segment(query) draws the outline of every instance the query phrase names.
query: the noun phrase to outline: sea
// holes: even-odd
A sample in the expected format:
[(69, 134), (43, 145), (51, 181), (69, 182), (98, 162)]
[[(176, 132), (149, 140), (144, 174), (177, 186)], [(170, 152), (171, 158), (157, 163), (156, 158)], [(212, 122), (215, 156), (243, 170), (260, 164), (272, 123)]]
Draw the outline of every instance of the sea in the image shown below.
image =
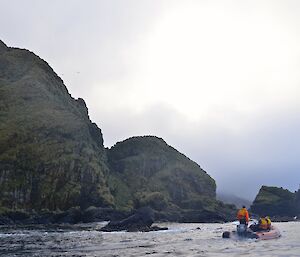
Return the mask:
[(281, 238), (269, 240), (247, 239), (223, 239), (221, 234), (225, 231), (230, 231), (234, 230), (236, 225), (232, 223), (218, 224), (196, 223), (161, 223), (156, 225), (163, 227), (168, 227), (168, 230), (152, 232), (102, 232), (98, 230), (106, 223), (100, 223), (80, 224), (75, 226), (46, 228), (37, 226), (27, 227), (0, 227), (0, 256), (11, 257), (21, 256), (28, 257), (40, 256), (47, 257), (94, 257), (98, 256), (109, 257), (135, 257), (148, 256), (155, 257), (170, 256), (195, 257), (210, 256), (214, 257), (233, 256), (255, 256), (264, 257), (268, 256), (272, 257), (277, 256), (285, 257), (300, 256), (300, 222), (288, 222), (284, 223), (274, 223), (282, 234)]

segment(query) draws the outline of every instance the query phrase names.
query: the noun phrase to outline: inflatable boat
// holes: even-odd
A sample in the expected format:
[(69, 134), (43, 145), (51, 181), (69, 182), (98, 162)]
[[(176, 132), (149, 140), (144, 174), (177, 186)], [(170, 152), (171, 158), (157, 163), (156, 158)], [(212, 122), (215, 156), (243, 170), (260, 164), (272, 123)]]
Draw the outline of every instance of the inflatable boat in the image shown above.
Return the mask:
[(247, 238), (264, 240), (275, 239), (280, 237), (281, 235), (280, 231), (276, 227), (272, 225), (270, 229), (269, 230), (259, 231), (254, 232), (244, 224), (239, 224), (241, 225), (237, 225), (237, 229), (236, 231), (228, 232), (230, 231), (223, 232), (222, 237), (225, 238)]
[(265, 240), (278, 238), (282, 235), (281, 234), (277, 227), (273, 226), (272, 225), (270, 230), (262, 231), (252, 232), (254, 233), (258, 236), (256, 237), (262, 240)]

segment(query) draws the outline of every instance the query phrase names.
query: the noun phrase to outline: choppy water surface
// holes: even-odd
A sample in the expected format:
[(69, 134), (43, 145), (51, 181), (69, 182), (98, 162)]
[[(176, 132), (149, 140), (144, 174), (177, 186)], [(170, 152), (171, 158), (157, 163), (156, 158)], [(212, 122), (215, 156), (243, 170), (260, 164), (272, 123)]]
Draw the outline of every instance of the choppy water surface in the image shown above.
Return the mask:
[(158, 225), (170, 227), (168, 231), (141, 233), (116, 232), (112, 233), (102, 232), (97, 231), (103, 224), (90, 224), (88, 228), (77, 227), (76, 229), (26, 229), (16, 228), (14, 229), (0, 228), (0, 256), (12, 257), (17, 256), (31, 257), (36, 256), (47, 256), (56, 257), (71, 256), (73, 257), (84, 256), (90, 257), (95, 256), (116, 257), (165, 256), (182, 256), (186, 257), (217, 256), (300, 256), (300, 222), (291, 222), (287, 223), (276, 223), (282, 234), (282, 238), (263, 241), (251, 239), (238, 240), (228, 239), (222, 239), (222, 231), (231, 230), (235, 227), (232, 223), (222, 224), (160, 224)]

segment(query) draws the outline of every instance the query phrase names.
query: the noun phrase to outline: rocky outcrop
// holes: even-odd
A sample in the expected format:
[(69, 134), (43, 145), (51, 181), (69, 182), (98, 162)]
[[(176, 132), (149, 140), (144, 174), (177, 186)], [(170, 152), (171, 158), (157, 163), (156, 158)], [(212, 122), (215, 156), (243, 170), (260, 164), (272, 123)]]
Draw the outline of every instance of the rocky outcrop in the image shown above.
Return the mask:
[(228, 220), (231, 214), (235, 212), (234, 207), (223, 204), (216, 200), (216, 185), (214, 180), (197, 164), (167, 144), (163, 139), (151, 136), (134, 137), (118, 143), (110, 149), (104, 149), (102, 133), (96, 124), (90, 121), (87, 107), (83, 99), (72, 98), (63, 82), (46, 62), (28, 50), (8, 47), (0, 40), (0, 214), (2, 206), (11, 210), (13, 216), (19, 209), (21, 213), (30, 213), (28, 217), (14, 218), (8, 215), (0, 217), (5, 222), (75, 223), (81, 221), (97, 221), (115, 217), (124, 218), (125, 214), (141, 207), (150, 206), (154, 211), (155, 218), (163, 220), (186, 221)]
[(34, 225), (41, 224), (45, 225), (54, 224), (69, 224), (86, 223), (108, 221), (116, 221), (124, 219), (132, 214), (132, 212), (128, 212), (116, 210), (111, 208), (104, 208), (91, 206), (83, 211), (78, 207), (73, 207), (65, 211), (56, 211), (42, 210), (38, 212), (31, 210), (26, 211), (24, 210), (15, 210), (7, 209), (1, 210), (0, 215), (0, 225)]
[[(214, 180), (197, 164), (167, 144), (163, 139), (152, 136), (145, 136), (141, 137), (133, 137), (117, 144), (108, 150), (108, 160), (111, 172), (109, 179), (109, 185), (116, 202), (120, 208), (137, 208), (145, 206), (149, 206), (155, 210), (158, 217), (168, 220), (177, 221), (187, 221), (189, 217), (193, 216), (193, 221), (216, 220), (228, 220), (228, 214), (233, 212), (234, 207), (222, 204), (216, 200), (216, 185)], [(217, 218), (214, 212), (222, 212), (223, 218)]]
[(187, 207), (192, 201), (197, 202), (198, 206), (205, 202), (205, 198), (215, 198), (215, 191), (216, 187), (215, 182), (200, 166), (167, 144), (163, 139), (152, 136), (146, 136), (142, 137), (134, 137), (118, 143), (108, 151), (108, 160), (111, 168), (110, 185), (111, 190), (116, 199), (117, 204), (118, 201), (126, 207), (139, 206), (150, 206), (156, 210), (160, 210), (164, 209), (170, 204), (174, 204), (181, 207)]
[(251, 207), (251, 211), (261, 216), (269, 215), (274, 217), (275, 219), (280, 220), (288, 219), (295, 216), (299, 216), (300, 212), (300, 201), (299, 195), (300, 197), (300, 191), (293, 193), (286, 189), (275, 187), (266, 186), (262, 186)]
[(107, 232), (118, 231), (122, 231), (124, 230), (129, 232), (133, 232), (140, 231), (145, 232), (161, 230), (165, 230), (168, 228), (162, 228), (155, 226), (151, 227), (154, 221), (154, 213), (152, 209), (148, 207), (144, 207), (139, 209), (134, 214), (122, 220), (118, 221), (112, 221), (102, 228), (101, 227), (101, 231)]
[(101, 130), (90, 121), (85, 103), (82, 99), (75, 100), (71, 97), (62, 81), (46, 62), (27, 50), (7, 47), (2, 41), (0, 47), (0, 205), (10, 208), (32, 209), (39, 210), (46, 208), (50, 210), (60, 209), (64, 210), (76, 206), (86, 207), (91, 205), (100, 206), (113, 206), (113, 200), (106, 182), (106, 177), (108, 170), (105, 160), (106, 159)]

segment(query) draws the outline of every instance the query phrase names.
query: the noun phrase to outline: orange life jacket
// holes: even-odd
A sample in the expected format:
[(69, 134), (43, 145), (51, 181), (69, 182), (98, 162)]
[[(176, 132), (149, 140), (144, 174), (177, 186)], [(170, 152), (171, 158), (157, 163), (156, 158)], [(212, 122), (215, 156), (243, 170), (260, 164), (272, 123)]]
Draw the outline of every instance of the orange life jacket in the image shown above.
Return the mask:
[(248, 212), (246, 208), (243, 208), (239, 210), (237, 214), (237, 218), (238, 220), (245, 219), (248, 224), (249, 220), (249, 216)]

